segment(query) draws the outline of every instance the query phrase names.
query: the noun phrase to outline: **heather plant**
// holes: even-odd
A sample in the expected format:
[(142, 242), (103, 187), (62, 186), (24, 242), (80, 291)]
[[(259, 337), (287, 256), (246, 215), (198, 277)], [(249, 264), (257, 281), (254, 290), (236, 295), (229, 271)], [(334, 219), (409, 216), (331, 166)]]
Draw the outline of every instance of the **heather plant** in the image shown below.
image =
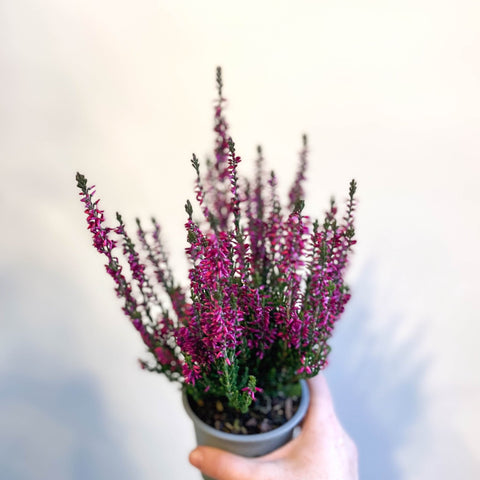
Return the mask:
[(146, 229), (137, 218), (136, 244), (128, 234), (122, 218), (118, 212), (116, 227), (108, 227), (93, 188), (79, 172), (76, 177), (94, 247), (106, 257), (106, 271), (114, 280), (116, 294), (123, 300), (123, 311), (140, 335), (149, 353), (148, 359), (139, 361), (143, 369), (167, 375), (170, 380), (181, 382), (195, 399), (207, 396), (225, 398), (230, 406), (245, 413), (259, 391), (271, 393), (297, 383), (300, 379), (314, 376), (326, 366), (330, 347), (327, 343), (350, 295), (344, 276), (349, 254), (354, 244), (355, 179), (351, 181), (345, 214), (340, 219), (336, 203), (332, 199), (322, 223), (303, 214), (305, 174), (308, 156), (307, 136), (303, 136), (298, 169), (285, 205), (281, 204), (277, 191), (277, 179), (274, 172), (266, 174), (262, 149), (258, 148), (255, 174), (252, 180), (240, 179), (238, 169), (241, 159), (230, 136), (224, 113), (225, 102), (221, 72), (218, 67), (214, 123), (215, 143), (213, 160), (207, 162), (206, 174), (202, 173), (199, 159), (194, 154), (191, 162), (196, 175), (194, 191), (200, 217), (196, 219), (191, 201), (186, 202), (186, 254), (189, 260), (188, 287), (181, 285), (173, 275), (163, 243), (159, 224), (154, 218)]

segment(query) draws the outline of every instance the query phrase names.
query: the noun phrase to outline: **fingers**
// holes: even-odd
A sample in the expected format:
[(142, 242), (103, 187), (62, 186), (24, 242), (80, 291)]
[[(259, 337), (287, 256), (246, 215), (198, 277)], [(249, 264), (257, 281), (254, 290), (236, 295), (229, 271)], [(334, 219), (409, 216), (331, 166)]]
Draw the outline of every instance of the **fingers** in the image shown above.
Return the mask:
[(321, 417), (329, 417), (335, 414), (333, 402), (328, 385), (325, 378), (322, 374), (320, 374), (308, 380), (308, 384), (310, 392), (310, 402), (309, 413), (316, 418)]
[(217, 480), (249, 480), (253, 478), (258, 478), (258, 466), (255, 460), (242, 457), (232, 454), (216, 448), (201, 446), (190, 453), (189, 460), (192, 465), (199, 469), (205, 474)]
[(317, 436), (320, 433), (325, 434), (333, 429), (341, 428), (335, 412), (332, 398), (326, 381), (323, 375), (320, 374), (315, 377), (308, 380), (310, 395), (310, 404), (304, 421), (302, 434), (308, 435), (313, 434)]

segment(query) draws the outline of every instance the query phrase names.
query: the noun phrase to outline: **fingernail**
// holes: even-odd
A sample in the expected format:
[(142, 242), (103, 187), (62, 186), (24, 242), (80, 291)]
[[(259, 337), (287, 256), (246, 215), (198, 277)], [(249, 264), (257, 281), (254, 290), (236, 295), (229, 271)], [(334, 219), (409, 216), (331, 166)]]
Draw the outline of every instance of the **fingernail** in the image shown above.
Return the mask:
[(197, 468), (201, 468), (200, 467), (203, 457), (200, 451), (196, 450), (195, 450), (190, 453), (189, 460), (192, 465)]

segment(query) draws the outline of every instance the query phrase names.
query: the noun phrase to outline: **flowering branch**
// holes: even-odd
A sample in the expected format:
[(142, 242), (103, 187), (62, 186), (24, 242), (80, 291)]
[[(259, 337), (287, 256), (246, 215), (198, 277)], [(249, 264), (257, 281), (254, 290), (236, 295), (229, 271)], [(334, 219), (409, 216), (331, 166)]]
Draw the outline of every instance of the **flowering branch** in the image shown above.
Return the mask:
[[(106, 269), (114, 281), (116, 294), (123, 299), (123, 311), (140, 334), (151, 355), (150, 361), (141, 361), (142, 368), (166, 374), (171, 380), (182, 382), (194, 399), (209, 395), (226, 398), (232, 407), (245, 413), (260, 391), (270, 392), (316, 374), (326, 366), (329, 350), (328, 341), (351, 295), (343, 279), (349, 256), (355, 242), (354, 216), (356, 205), (356, 181), (351, 180), (345, 215), (339, 217), (337, 204), (332, 200), (322, 223), (303, 214), (308, 149), (307, 136), (303, 136), (298, 169), (283, 209), (277, 191), (277, 179), (274, 171), (266, 179), (263, 150), (258, 146), (254, 181), (239, 182), (238, 169), (241, 159), (229, 134), (224, 112), (223, 84), (221, 70), (217, 69), (217, 99), (214, 106), (215, 158), (202, 177), (199, 159), (194, 154), (191, 161), (195, 173), (194, 193), (203, 218), (198, 222), (194, 220), (192, 204), (188, 199), (185, 206), (187, 246), (185, 252), (190, 265), (188, 275), (188, 291), (175, 281), (160, 235), (160, 225), (152, 218), (151, 230), (145, 230), (137, 218), (138, 247), (127, 233), (122, 217), (117, 213), (118, 226), (108, 228), (98, 200), (94, 200), (94, 187), (88, 187), (86, 178), (78, 173), (76, 178), (95, 248), (107, 258)], [(124, 272), (115, 251), (119, 244), (130, 275)], [(171, 309), (161, 301), (164, 297), (170, 300)]]

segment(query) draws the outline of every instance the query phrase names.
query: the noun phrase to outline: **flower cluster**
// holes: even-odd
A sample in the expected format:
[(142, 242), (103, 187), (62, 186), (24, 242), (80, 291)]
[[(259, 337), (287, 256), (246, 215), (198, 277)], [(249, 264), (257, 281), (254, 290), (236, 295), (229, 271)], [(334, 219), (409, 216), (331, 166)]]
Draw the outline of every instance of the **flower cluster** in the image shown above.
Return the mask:
[[(149, 359), (141, 362), (142, 368), (165, 374), (169, 379), (182, 382), (192, 396), (212, 395), (226, 398), (232, 407), (245, 412), (259, 391), (271, 392), (281, 387), (315, 375), (326, 366), (329, 350), (328, 341), (350, 295), (344, 280), (344, 273), (354, 241), (355, 180), (351, 180), (345, 215), (339, 218), (337, 205), (333, 199), (322, 224), (303, 215), (305, 174), (308, 156), (308, 141), (304, 135), (298, 170), (288, 196), (286, 208), (282, 207), (277, 192), (276, 174), (265, 172), (263, 152), (259, 146), (253, 182), (239, 178), (238, 169), (241, 159), (236, 152), (224, 114), (225, 100), (222, 95), (221, 69), (217, 69), (218, 98), (215, 104), (215, 160), (207, 164), (207, 173), (202, 175), (197, 157), (193, 155), (192, 164), (196, 173), (195, 194), (201, 219), (194, 218), (194, 209), (189, 200), (186, 205), (187, 220), (185, 224), (188, 245), (185, 251), (190, 263), (188, 288), (184, 288), (174, 279), (160, 235), (160, 227), (154, 218), (150, 229), (145, 229), (137, 218), (138, 247), (127, 233), (121, 216), (117, 213), (117, 227), (106, 226), (103, 212), (94, 198), (94, 187), (89, 187), (84, 176), (77, 172), (77, 181), (95, 248), (107, 258), (106, 269), (115, 282), (115, 292), (124, 300), (123, 310), (141, 336), (150, 354)], [(122, 261), (114, 254), (121, 247)]]

